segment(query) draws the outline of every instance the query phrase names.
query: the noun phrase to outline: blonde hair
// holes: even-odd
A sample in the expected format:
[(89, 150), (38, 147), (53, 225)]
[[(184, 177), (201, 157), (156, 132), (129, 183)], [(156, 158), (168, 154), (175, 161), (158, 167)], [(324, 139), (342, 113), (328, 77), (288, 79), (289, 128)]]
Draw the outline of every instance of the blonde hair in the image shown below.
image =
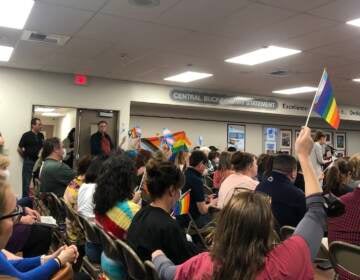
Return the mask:
[(10, 164), (10, 162), (7, 156), (1, 155), (0, 156), (0, 169), (4, 169), (8, 168), (8, 167)]
[(6, 193), (7, 191), (10, 187), (9, 183), (5, 180), (1, 178), (0, 179), (0, 216), (3, 215), (4, 215), (4, 213), (6, 205)]
[(356, 180), (360, 180), (360, 153), (355, 153), (350, 159), (350, 163), (352, 171), (352, 179)]

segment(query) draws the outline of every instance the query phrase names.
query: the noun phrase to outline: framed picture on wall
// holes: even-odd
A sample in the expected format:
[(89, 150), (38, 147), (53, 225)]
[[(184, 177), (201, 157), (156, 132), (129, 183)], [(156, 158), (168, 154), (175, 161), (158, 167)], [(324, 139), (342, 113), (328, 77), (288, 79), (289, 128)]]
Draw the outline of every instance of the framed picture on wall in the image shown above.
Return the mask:
[(265, 144), (265, 153), (268, 154), (275, 154), (276, 152), (276, 142), (268, 141), (266, 141)]
[(292, 131), (290, 130), (281, 130), (280, 133), (280, 149), (282, 150), (289, 149), (290, 151), (292, 144)]
[(333, 144), (332, 133), (332, 132), (325, 131), (324, 133), (326, 136), (326, 144), (331, 145)]
[(346, 138), (345, 133), (336, 133), (335, 136), (335, 149), (338, 150), (344, 151), (346, 148)]
[(266, 128), (266, 141), (276, 141), (276, 128), (273, 128), (270, 127)]
[(239, 151), (245, 151), (245, 125), (229, 124), (227, 126), (227, 147), (234, 147)]

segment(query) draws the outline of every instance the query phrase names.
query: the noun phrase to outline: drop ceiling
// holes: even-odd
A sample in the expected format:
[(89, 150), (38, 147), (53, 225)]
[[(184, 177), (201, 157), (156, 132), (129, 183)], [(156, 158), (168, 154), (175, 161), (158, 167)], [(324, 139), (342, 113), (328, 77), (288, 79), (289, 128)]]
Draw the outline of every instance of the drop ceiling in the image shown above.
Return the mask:
[[(188, 70), (212, 73), (213, 77), (186, 85), (196, 88), (217, 92), (224, 92), (265, 96), (274, 96), (272, 90), (300, 86), (316, 86), (321, 76), (323, 67), (327, 67), (338, 103), (360, 106), (360, 84), (352, 82), (351, 78), (360, 77), (360, 28), (346, 25), (346, 21), (360, 17), (360, 0), (354, 0), (195, 0), (162, 0), (160, 6), (152, 8), (137, 7), (129, 4), (127, 0), (37, 0), (24, 29), (47, 34), (65, 35), (72, 37), (65, 46), (50, 45), (20, 40), (22, 31), (5, 28), (0, 28), (0, 44), (16, 46), (10, 62), (0, 64), (0, 66), (63, 73), (82, 73), (99, 77), (176, 86), (181, 84), (164, 81), (165, 77)], [(267, 45), (276, 45), (303, 50), (302, 54), (254, 66), (234, 65), (225, 63), (224, 59), (254, 50)], [(283, 77), (275, 77), (268, 74), (278, 70), (284, 70), (289, 73)], [(311, 100), (313, 94), (304, 94), (290, 97)]]

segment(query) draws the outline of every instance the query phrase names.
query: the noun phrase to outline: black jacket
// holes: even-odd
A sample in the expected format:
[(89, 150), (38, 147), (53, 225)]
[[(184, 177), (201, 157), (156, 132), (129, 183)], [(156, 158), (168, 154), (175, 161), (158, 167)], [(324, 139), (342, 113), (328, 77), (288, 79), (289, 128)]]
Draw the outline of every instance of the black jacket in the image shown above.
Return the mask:
[[(102, 134), (99, 132), (95, 132), (91, 137), (91, 141), (90, 139), (91, 145), (91, 155), (95, 155), (94, 156), (103, 154), (103, 153), (101, 149), (101, 142)], [(110, 137), (107, 133), (105, 133), (105, 137), (109, 140), (111, 150), (115, 149), (112, 141)]]

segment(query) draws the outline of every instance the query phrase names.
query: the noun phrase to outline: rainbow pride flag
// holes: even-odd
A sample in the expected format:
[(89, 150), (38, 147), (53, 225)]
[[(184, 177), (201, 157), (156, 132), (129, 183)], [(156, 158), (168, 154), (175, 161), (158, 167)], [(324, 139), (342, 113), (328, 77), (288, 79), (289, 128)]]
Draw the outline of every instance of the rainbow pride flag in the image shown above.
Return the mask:
[(340, 116), (336, 101), (333, 94), (333, 90), (326, 70), (325, 68), (317, 90), (315, 97), (315, 102), (314, 109), (324, 120), (330, 124), (333, 128), (338, 129), (340, 122)]
[(174, 208), (173, 214), (176, 216), (187, 214), (189, 213), (190, 207), (190, 190), (183, 194), (177, 202)]
[[(179, 131), (179, 132), (172, 133), (173, 143), (171, 148), (173, 153), (176, 153), (182, 150), (188, 151), (190, 148), (192, 144), (191, 142), (186, 135), (187, 134), (183, 131)], [(145, 138), (144, 140), (150, 144), (158, 149), (162, 148), (161, 147), (161, 144), (165, 141), (163, 136), (154, 136), (156, 137)]]

